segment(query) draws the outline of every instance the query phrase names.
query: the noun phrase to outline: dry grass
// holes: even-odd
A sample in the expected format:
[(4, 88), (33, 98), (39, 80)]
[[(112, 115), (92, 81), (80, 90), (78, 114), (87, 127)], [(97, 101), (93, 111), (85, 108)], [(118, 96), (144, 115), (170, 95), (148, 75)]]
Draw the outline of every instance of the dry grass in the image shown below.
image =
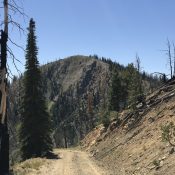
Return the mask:
[(37, 171), (43, 166), (46, 164), (47, 164), (47, 159), (35, 158), (34, 159), (30, 159), (23, 162), (14, 166), (13, 169), (15, 175), (31, 175), (35, 173)]

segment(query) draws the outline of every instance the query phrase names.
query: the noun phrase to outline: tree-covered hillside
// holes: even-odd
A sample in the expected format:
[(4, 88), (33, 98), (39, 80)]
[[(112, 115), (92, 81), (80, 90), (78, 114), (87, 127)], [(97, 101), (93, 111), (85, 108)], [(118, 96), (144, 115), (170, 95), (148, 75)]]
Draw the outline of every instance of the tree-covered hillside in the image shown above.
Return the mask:
[[(102, 121), (102, 116), (109, 110), (114, 110), (119, 111), (131, 105), (130, 101), (133, 95), (135, 85), (137, 85), (137, 81), (141, 81), (141, 86), (143, 90), (143, 95), (151, 92), (161, 84), (161, 78), (146, 74), (145, 72), (138, 72), (134, 64), (129, 64), (128, 66), (124, 66), (110, 60), (111, 59), (100, 58), (97, 56), (74, 56), (49, 63), (45, 65), (41, 66), (41, 70), (43, 79), (44, 93), (47, 99), (48, 109), (52, 118), (52, 125), (54, 129), (53, 138), (56, 146), (61, 147), (65, 147), (77, 144), (82, 138), (98, 124)], [(23, 85), (22, 81), (23, 77), (15, 78), (11, 84), (10, 89), (11, 103), (10, 122), (14, 123), (14, 121), (17, 123), (15, 129), (19, 128), (21, 119), (20, 112), (21, 96), (23, 92)], [(137, 76), (134, 78), (135, 72)], [(114, 106), (116, 102), (118, 106)], [(118, 94), (118, 96), (114, 97)]]

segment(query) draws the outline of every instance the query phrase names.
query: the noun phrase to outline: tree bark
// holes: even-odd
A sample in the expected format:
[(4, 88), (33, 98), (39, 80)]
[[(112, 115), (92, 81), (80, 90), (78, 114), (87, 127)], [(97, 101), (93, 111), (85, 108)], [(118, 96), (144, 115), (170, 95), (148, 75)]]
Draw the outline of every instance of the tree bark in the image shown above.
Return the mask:
[(1, 46), (1, 51), (0, 74), (0, 80), (1, 78), (0, 85), (0, 93), (1, 91), (0, 98), (0, 102), (1, 100), (0, 107), (0, 175), (8, 175), (9, 173), (9, 138), (7, 122), (7, 108), (6, 103), (7, 105), (7, 96), (6, 92), (7, 84), (7, 77), (6, 79), (7, 70), (6, 66), (7, 60), (7, 49), (8, 31), (8, 0), (4, 0), (4, 32), (2, 29), (1, 34), (1, 38), (0, 42)]

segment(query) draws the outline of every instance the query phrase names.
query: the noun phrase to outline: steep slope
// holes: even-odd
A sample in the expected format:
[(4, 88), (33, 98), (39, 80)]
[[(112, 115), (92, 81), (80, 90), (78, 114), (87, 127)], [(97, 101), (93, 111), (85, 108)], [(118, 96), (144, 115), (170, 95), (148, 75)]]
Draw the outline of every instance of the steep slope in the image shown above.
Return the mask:
[(86, 136), (86, 137), (82, 142), (82, 147), (91, 153), (93, 157), (97, 160), (100, 165), (105, 167), (111, 175), (155, 175), (165, 175), (163, 174), (171, 175), (175, 175), (175, 165), (174, 167), (175, 158), (174, 153), (172, 147), (168, 143), (162, 142), (162, 135), (161, 126), (171, 121), (175, 122), (175, 81), (172, 80), (157, 90), (152, 94), (146, 98), (146, 105), (138, 105), (137, 113), (130, 112), (126, 111), (119, 114), (120, 124), (117, 123), (115, 118), (106, 131), (102, 125), (99, 126)]

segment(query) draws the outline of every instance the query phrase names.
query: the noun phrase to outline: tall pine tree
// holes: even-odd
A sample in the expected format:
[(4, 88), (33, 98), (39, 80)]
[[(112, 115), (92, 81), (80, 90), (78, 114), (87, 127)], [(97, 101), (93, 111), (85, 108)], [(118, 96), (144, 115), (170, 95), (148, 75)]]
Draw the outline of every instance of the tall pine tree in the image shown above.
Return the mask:
[(36, 43), (35, 27), (35, 23), (33, 19), (31, 19), (29, 25), (28, 31), (29, 31), (28, 35), (26, 51), (26, 66), (25, 64), (26, 71), (24, 75), (24, 92), (22, 106), (22, 122), (20, 132), (21, 150), (23, 159), (27, 159), (33, 157), (40, 157), (52, 151), (51, 128), (51, 120), (49, 114), (48, 114), (44, 97), (42, 90), (42, 80), (41, 73), (39, 67), (39, 63), (37, 59), (38, 49)]
[(127, 68), (128, 72), (128, 78), (129, 82), (128, 87), (128, 102), (131, 108), (131, 109), (135, 110), (136, 108), (137, 103), (143, 101), (144, 97), (143, 93), (142, 82), (141, 76), (139, 70), (140, 69), (135, 68), (133, 64), (129, 64)]
[(121, 111), (120, 110), (122, 99), (122, 90), (121, 77), (120, 79), (119, 74), (117, 70), (115, 69), (114, 68), (112, 78), (112, 82), (110, 92), (109, 108), (111, 110), (117, 111)]

